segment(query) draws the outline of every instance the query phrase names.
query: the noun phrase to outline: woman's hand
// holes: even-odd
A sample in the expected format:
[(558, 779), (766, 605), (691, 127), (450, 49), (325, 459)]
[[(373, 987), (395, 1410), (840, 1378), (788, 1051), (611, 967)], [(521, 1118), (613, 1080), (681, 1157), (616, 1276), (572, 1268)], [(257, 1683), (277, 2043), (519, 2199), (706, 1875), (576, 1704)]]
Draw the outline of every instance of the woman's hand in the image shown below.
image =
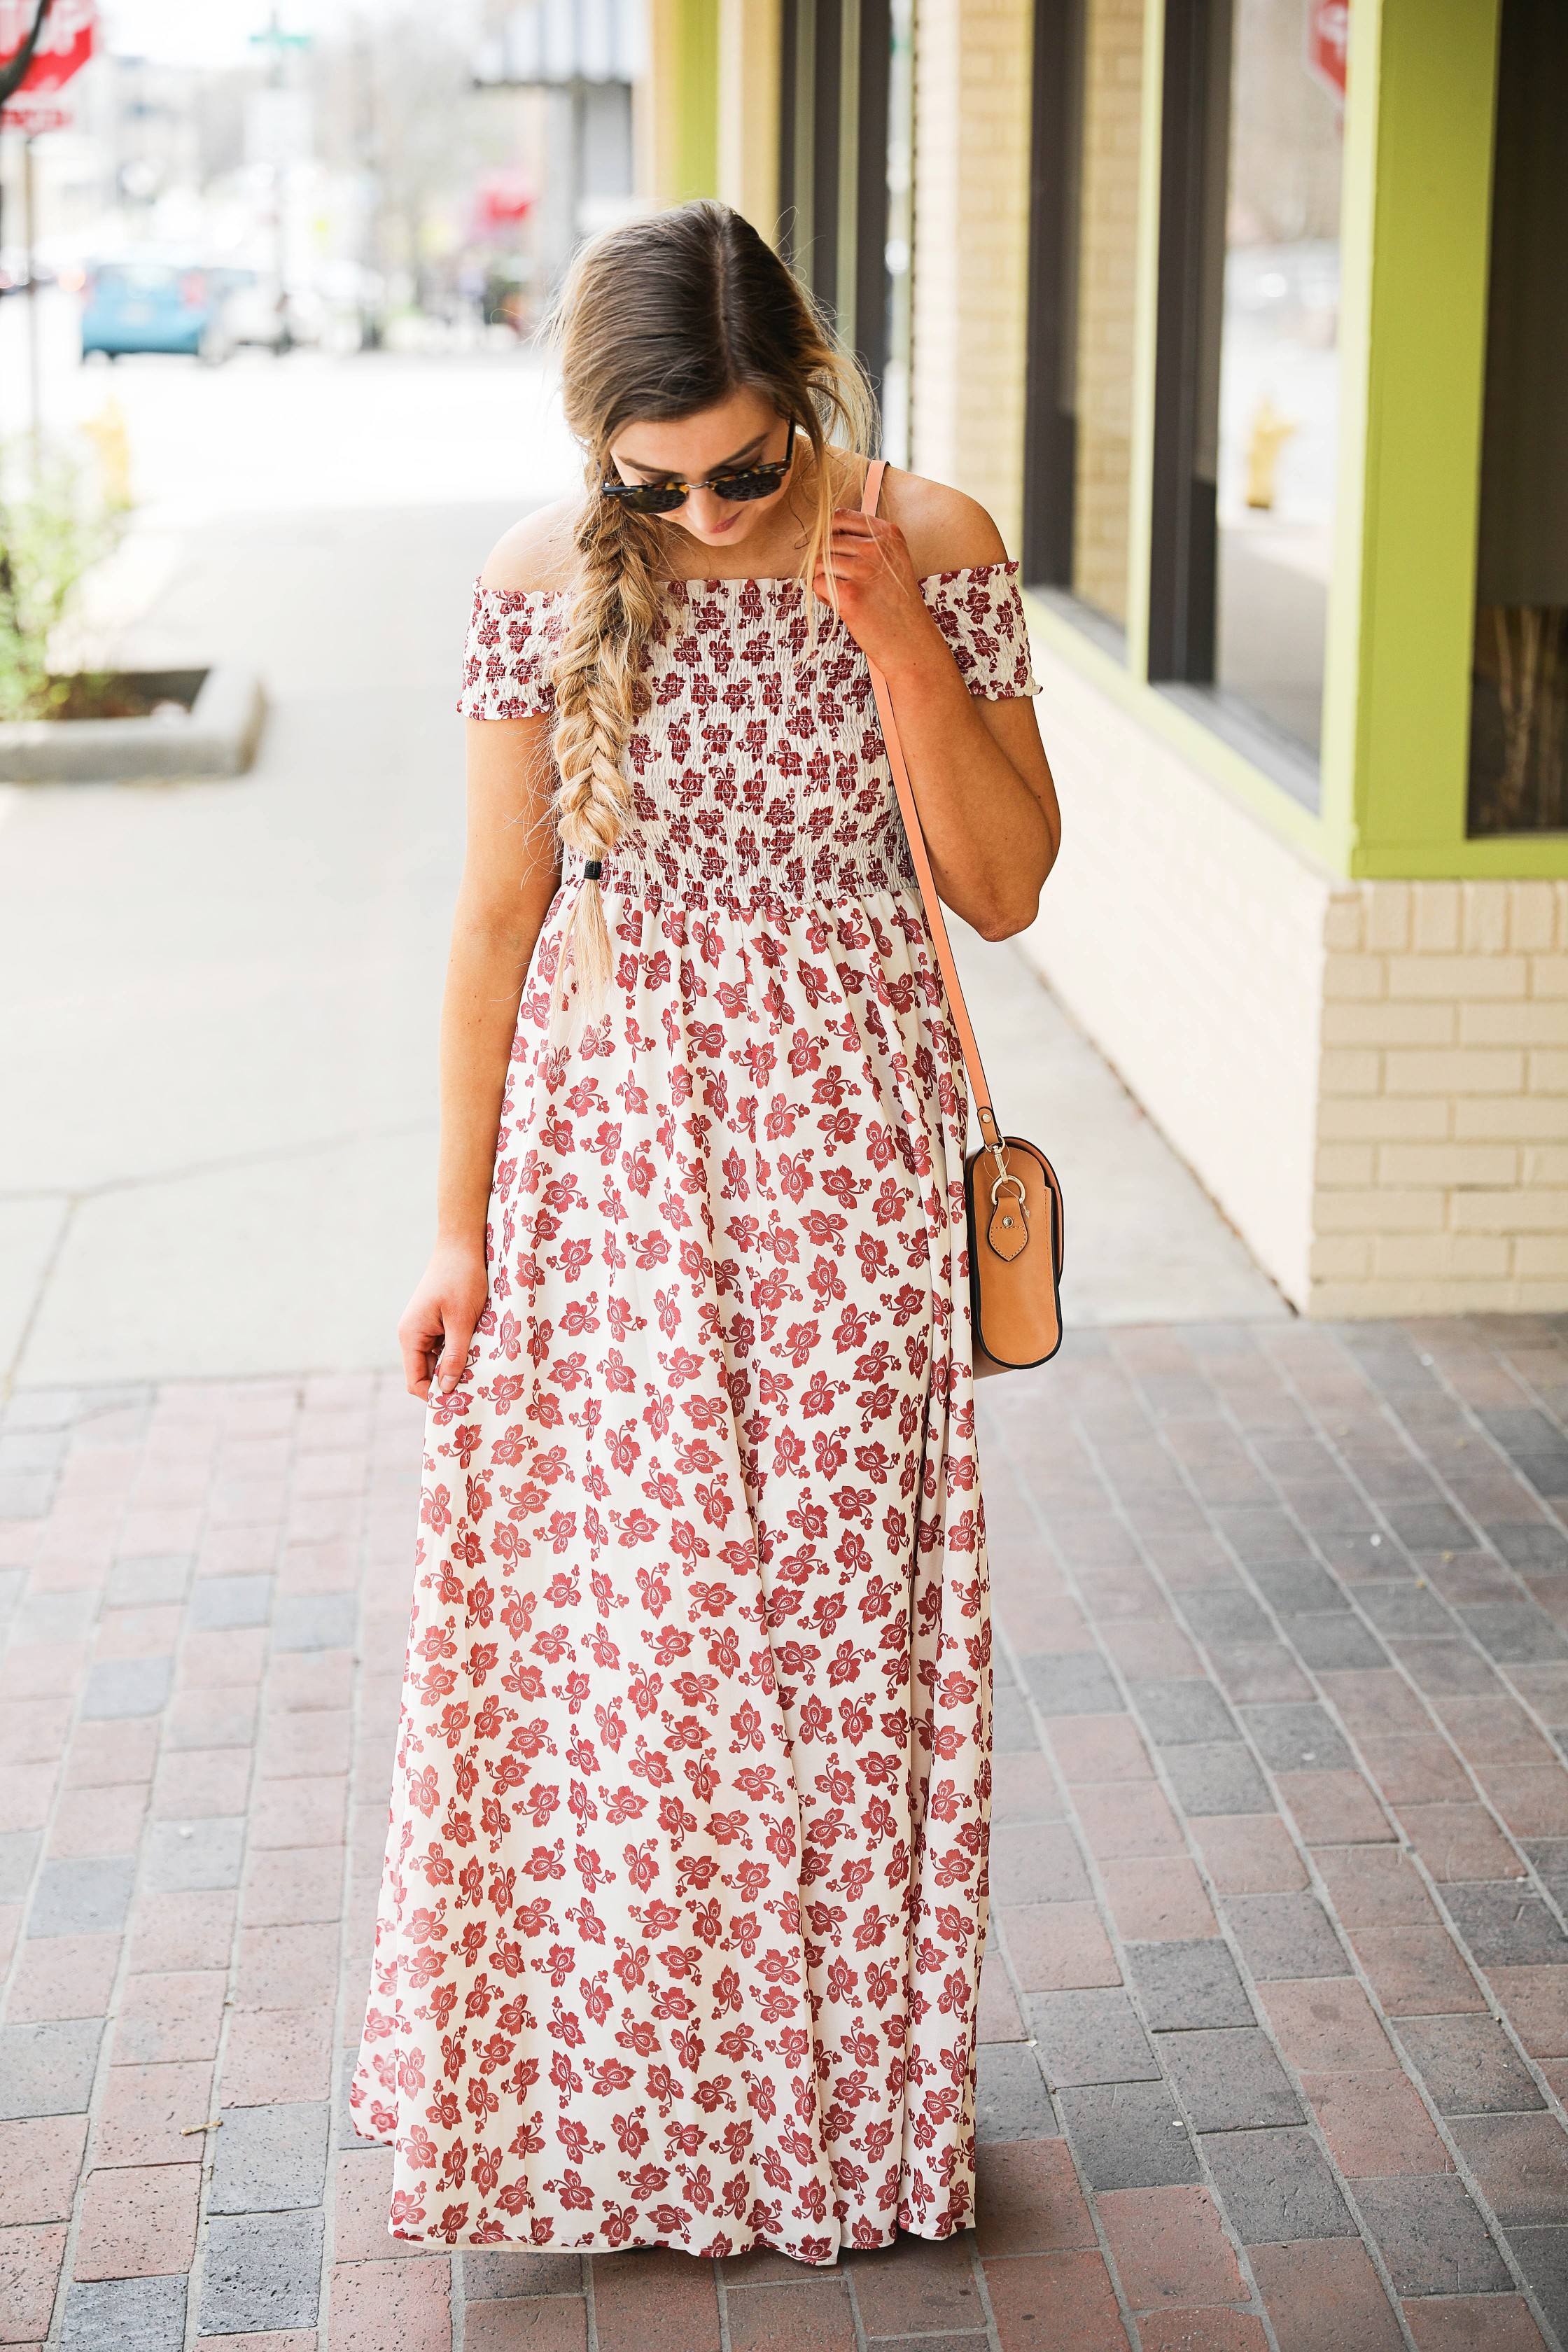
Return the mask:
[[(831, 535), (833, 582), (839, 615), (869, 661), (892, 681), (931, 661), (934, 650), (946, 654), (946, 642), (926, 605), (903, 530), (897, 524), (855, 509), (835, 512)], [(820, 560), (812, 584), (822, 600), (832, 601), (826, 567)]]
[(488, 1271), (483, 1243), (476, 1245), (439, 1243), (397, 1326), (408, 1393), (427, 1400), (434, 1381), (441, 1396), (449, 1395), (463, 1376), (476, 1326), (488, 1300)]

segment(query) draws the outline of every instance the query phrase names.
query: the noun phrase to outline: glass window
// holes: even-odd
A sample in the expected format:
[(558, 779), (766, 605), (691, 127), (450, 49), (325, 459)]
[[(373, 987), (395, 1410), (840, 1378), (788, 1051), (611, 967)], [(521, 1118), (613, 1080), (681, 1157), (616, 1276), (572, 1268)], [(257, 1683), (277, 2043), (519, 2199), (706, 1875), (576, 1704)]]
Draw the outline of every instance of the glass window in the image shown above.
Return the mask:
[(1030, 583), (1062, 591), (1121, 629), (1126, 626), (1144, 0), (1037, 0), (1035, 13), (1027, 409), (1026, 431), (1024, 565)]
[(1563, 255), (1568, 251), (1568, 176), (1563, 172), (1563, 126), (1568, 101), (1568, 16), (1558, 0), (1504, 0), (1500, 42), (1471, 727), (1469, 830), (1474, 835), (1568, 829), (1568, 306), (1563, 296)]
[(1235, 0), (1231, 34), (1228, 168), (1225, 216), (1216, 481), (1217, 593), (1215, 682), (1315, 755), (1319, 750), (1339, 417), (1338, 341), (1344, 16), (1311, 0)]

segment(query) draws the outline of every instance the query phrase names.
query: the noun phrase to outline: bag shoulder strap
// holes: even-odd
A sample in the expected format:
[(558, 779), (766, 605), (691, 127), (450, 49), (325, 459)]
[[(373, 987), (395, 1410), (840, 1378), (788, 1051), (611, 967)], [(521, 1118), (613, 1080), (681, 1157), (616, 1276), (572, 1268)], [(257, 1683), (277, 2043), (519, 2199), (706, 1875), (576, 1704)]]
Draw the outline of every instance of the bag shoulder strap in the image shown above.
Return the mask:
[[(1003, 1146), (977, 1043), (954, 961), (886, 678), (874, 663), (869, 668), (881, 730), (933, 947), (970, 1081), (973, 1108), (986, 1146), (994, 1152)], [(861, 511), (874, 516), (879, 499), (887, 462), (879, 458), (868, 466)]]

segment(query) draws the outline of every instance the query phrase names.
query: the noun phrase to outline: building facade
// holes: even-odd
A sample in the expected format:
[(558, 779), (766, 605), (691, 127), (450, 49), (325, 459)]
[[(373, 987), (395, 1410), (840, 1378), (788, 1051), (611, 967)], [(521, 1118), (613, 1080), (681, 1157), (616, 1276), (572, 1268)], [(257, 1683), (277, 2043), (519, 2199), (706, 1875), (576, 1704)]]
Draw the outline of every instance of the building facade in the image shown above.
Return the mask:
[(1568, 1307), (1568, 310), (1560, 287), (1568, 201), (1559, 147), (1568, 98), (1568, 13), (1549, 0), (656, 0), (654, 44), (686, 178), (660, 194), (722, 193), (793, 254), (865, 357), (883, 395), (889, 455), (981, 498), (1022, 562), (1066, 826), (1063, 857), (1025, 950), (1302, 1312), (1333, 1317)]

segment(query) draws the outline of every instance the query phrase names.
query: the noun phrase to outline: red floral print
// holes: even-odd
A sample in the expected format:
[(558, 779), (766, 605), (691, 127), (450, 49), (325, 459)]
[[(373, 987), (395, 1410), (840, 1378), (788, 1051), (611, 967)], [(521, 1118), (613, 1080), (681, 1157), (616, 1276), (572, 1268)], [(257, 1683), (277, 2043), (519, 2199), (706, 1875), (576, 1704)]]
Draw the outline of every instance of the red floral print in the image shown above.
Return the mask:
[[(973, 2221), (973, 2017), (986, 1916), (990, 1626), (973, 1428), (963, 1192), (963, 1081), (858, 650), (830, 614), (814, 635), (797, 583), (730, 582), (674, 585), (645, 664), (647, 709), (628, 749), (636, 812), (603, 877), (616, 964), (608, 1008), (567, 1047), (546, 1036), (547, 1004), (576, 880), (570, 875), (544, 925), (522, 1001), (498, 1143), (489, 1234), (490, 1296), (462, 1386), (429, 1413), (415, 1601), (374, 1977), (353, 2097), (362, 2126), (395, 2144), (393, 2233), (407, 2239), (594, 2250), (660, 2243), (717, 2257), (764, 2243), (811, 2263), (909, 2231), (938, 2238)], [(479, 592), (460, 707), (479, 718), (542, 712), (564, 598)], [(1035, 690), (1013, 569), (995, 565), (922, 583), (972, 691), (996, 698)]]

